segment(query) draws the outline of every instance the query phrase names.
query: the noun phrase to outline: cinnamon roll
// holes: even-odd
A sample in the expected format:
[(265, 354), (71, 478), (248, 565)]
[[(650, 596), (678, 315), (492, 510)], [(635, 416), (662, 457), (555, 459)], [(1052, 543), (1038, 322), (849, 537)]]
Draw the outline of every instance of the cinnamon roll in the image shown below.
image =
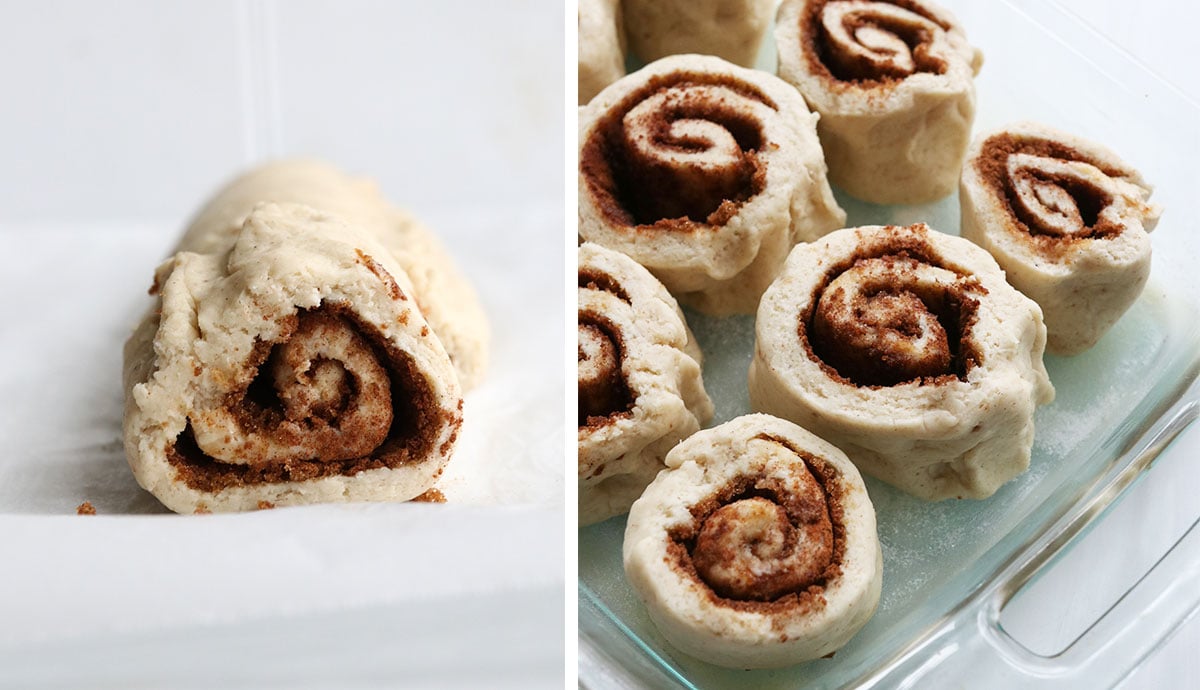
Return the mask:
[[(427, 232), (385, 204), (365, 185), (317, 163), (292, 162), (266, 165), (234, 181), (200, 212), (173, 256), (158, 268), (152, 293), (158, 298), (126, 345), (124, 438), (129, 464), (140, 484), (176, 512), (217, 512), (328, 501), (412, 499), (430, 488), (453, 450), (462, 420), (462, 379), (472, 381), (482, 373), (486, 326), (472, 291)], [(452, 342), (460, 357), (455, 363), (446, 350)], [(447, 325), (445, 340), (435, 326)], [(463, 315), (479, 320), (460, 324)]]
[(753, 67), (766, 29), (770, 21), (774, 0), (623, 0), (627, 31), (632, 52), (643, 61), (649, 62), (671, 55), (692, 53), (714, 55), (744, 67)]
[(625, 253), (647, 268), (680, 300), (710, 314), (751, 313), (763, 291), (779, 270), (788, 250), (797, 242), (812, 240), (844, 223), (845, 213), (838, 207), (826, 180), (823, 156), (813, 127), (817, 116), (810, 114), (796, 91), (771, 75), (734, 66), (714, 57), (689, 55), (665, 58), (612, 84), (580, 112), (579, 232), (582, 238)]
[(578, 8), (578, 104), (585, 104), (604, 88), (625, 74), (625, 35), (619, 0), (580, 0)]
[(1047, 350), (1057, 354), (1075, 354), (1091, 348), (1135, 301), (1149, 276), (1151, 257), (1150, 231), (1156, 226), (1162, 209), (1148, 201), (1152, 190), (1139, 173), (1103, 146), (1034, 123), (1020, 123), (979, 137), (972, 145), (962, 175), (960, 193), (962, 235), (988, 250), (1006, 272), (1009, 282), (1042, 307), (1048, 332)]
[(973, 243), (917, 225), (906, 227), (864, 227), (841, 230), (793, 251), (782, 274), (763, 297), (756, 324), (756, 345), (749, 376), (751, 407), (800, 423), (845, 451), (862, 471), (923, 499), (985, 498), (1028, 467), (1034, 432), (1034, 407), (1052, 401), (1054, 393), (1042, 360), (1046, 337), (1040, 307), (1010, 286), (995, 261)]
[(587, 242), (579, 248), (578, 330), (578, 417), (579, 521), (582, 526), (624, 513), (663, 466), (662, 459), (671, 447), (697, 430), (713, 416), (713, 406), (704, 389), (701, 374), (701, 353), (675, 300), (649, 272), (624, 255)]
[(776, 30), (780, 76), (801, 91), (811, 108), (820, 114), (818, 129), (833, 183), (859, 199), (882, 204), (915, 204), (939, 199), (953, 192), (968, 143), (975, 109), (974, 76), (982, 66), (982, 53), (968, 44), (961, 26), (949, 12), (925, 0), (785, 0), (777, 13)]
[(666, 467), (631, 508), (622, 551), (628, 580), (645, 604), (652, 620), (672, 645), (693, 656), (725, 667), (766, 668), (790, 665), (831, 654), (848, 642), (873, 614), (880, 597), (882, 562), (874, 510), (858, 471), (839, 449), (788, 421), (754, 413), (693, 435), (668, 453)]

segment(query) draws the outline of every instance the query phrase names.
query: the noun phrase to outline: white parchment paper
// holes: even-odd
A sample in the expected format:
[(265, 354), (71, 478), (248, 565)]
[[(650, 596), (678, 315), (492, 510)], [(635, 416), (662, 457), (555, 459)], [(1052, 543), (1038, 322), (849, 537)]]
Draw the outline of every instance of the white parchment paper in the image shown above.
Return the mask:
[[(383, 679), (394, 666), (434, 670), (467, 635), (473, 618), (490, 624), (512, 649), (501, 656), (463, 649), (455, 673), (479, 663), (561, 665), (563, 526), (564, 301), (562, 286), (561, 205), (551, 204), (476, 211), (464, 208), (422, 218), (445, 238), (479, 290), (493, 329), (491, 368), (484, 384), (467, 396), (461, 442), (439, 485), (447, 497), (447, 504), (384, 504), (291, 508), (240, 515), (171, 516), (132, 480), (120, 441), (122, 408), (121, 351), (124, 340), (151, 298), (146, 293), (154, 267), (177, 238), (179, 223), (0, 226), (22, 249), (0, 253), (0, 293), (5, 296), (0, 332), (0, 653), (0, 667), (20, 670), (43, 651), (66, 645), (76, 653), (124, 636), (147, 640), (171, 634), (212, 646), (250, 629), (281, 640), (292, 634), (288, 619), (343, 628), (334, 644), (364, 645), (362, 622), (396, 624), (395, 640), (424, 640), (371, 666)], [(511, 626), (522, 616), (527, 640), (541, 640), (532, 647), (511, 638)], [(405, 630), (403, 622), (416, 613), (441, 623)], [(92, 502), (97, 516), (75, 516), (76, 505)], [(508, 610), (515, 598), (538, 615)], [(180, 680), (167, 669), (151, 678)], [(453, 613), (455, 622), (441, 621), (438, 609)]]

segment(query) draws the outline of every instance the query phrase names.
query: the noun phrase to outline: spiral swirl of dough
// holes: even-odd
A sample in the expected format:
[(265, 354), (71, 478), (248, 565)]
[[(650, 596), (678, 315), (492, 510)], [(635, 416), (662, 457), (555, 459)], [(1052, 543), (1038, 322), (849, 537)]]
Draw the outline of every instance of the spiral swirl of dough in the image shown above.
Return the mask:
[(700, 525), (691, 554), (692, 562), (699, 577), (721, 597), (745, 601), (772, 601), (791, 593), (801, 592), (824, 581), (834, 563), (834, 530), (825, 489), (802, 462), (793, 475), (785, 478), (758, 478), (747, 495), (726, 503), (699, 519)]
[(1004, 273), (988, 253), (968, 241), (917, 224), (912, 226), (871, 226), (843, 229), (793, 251), (782, 274), (765, 294), (757, 317), (755, 354), (749, 372), (751, 407), (798, 423), (844, 450), (861, 470), (914, 495), (931, 500), (953, 497), (984, 498), (1028, 467), (1033, 439), (1035, 407), (1053, 400), (1053, 389), (1043, 362), (1046, 332), (1038, 306), (1007, 283)]
[(662, 467), (662, 456), (683, 438), (699, 429), (712, 414), (712, 403), (704, 392), (701, 376), (701, 354), (677, 304), (661, 284), (629, 257), (587, 242), (579, 250), (578, 291), (578, 449), (580, 524), (588, 524), (623, 513)]
[(664, 636), (680, 649), (709, 662), (739, 668), (776, 667), (823, 656), (842, 646), (868, 620), (878, 600), (882, 564), (873, 509), (859, 473), (842, 451), (805, 430), (782, 419), (758, 414), (744, 416), (694, 434), (670, 450), (663, 469), (632, 507), (626, 529), (623, 551), (626, 576)]
[(923, 13), (919, 5), (912, 3), (910, 8), (887, 2), (863, 2), (857, 1), (831, 1), (820, 8), (818, 48), (821, 60), (832, 75), (843, 81), (901, 79), (918, 72), (943, 73), (946, 68), (946, 58), (934, 39), (946, 29), (929, 15)]
[(392, 383), (386, 368), (358, 328), (345, 317), (325, 308), (302, 312), (285, 338), (275, 344), (259, 344), (257, 359), (261, 359), (244, 389), (232, 395), (229, 405), (193, 412), (190, 420), (197, 447), (207, 455), (227, 464), (279, 463), (298, 460), (332, 462), (367, 456), (381, 446), (388, 436), (393, 420)]
[(1045, 249), (1049, 249), (1060, 240), (1112, 237), (1121, 233), (1130, 215), (1139, 215), (1145, 207), (1135, 174), (1117, 161), (1108, 160), (1071, 146), (1069, 141), (1045, 137), (998, 134), (984, 140), (975, 164), (984, 177), (1003, 197), (1014, 219)]
[(1048, 331), (1048, 350), (1056, 354), (1075, 354), (1092, 347), (1136, 300), (1150, 273), (1151, 256), (1150, 232), (1155, 226), (1163, 209), (1150, 201), (1152, 188), (1134, 168), (1100, 144), (1032, 122), (1022, 122), (980, 135), (971, 147), (960, 181), (961, 235), (988, 250), (1005, 271), (1009, 282), (1041, 306)]
[(614, 413), (627, 409), (629, 402), (629, 392), (622, 373), (623, 351), (619, 335), (614, 333), (612, 325), (601, 318), (589, 313), (580, 313), (578, 329), (578, 393), (579, 425), (584, 426), (591, 420), (607, 417)]
[(970, 364), (970, 356), (962, 357), (965, 344), (969, 351), (969, 333), (964, 330), (978, 304), (971, 294), (975, 287), (971, 281), (950, 270), (902, 253), (861, 259), (833, 278), (821, 292), (811, 319), (810, 342), (816, 355), (843, 377), (859, 385), (886, 386), (924, 378), (962, 375)]
[(968, 43), (963, 29), (952, 14), (926, 0), (783, 0), (778, 16), (776, 33), (780, 77), (796, 87), (819, 116), (818, 131), (829, 168), (831, 181), (853, 196), (877, 204), (918, 204), (940, 199), (953, 191), (970, 136), (975, 109), (974, 76), (982, 68), (982, 53)]
[(762, 120), (774, 116), (773, 106), (748, 85), (732, 80), (720, 81), (700, 75), (681, 74), (669, 82), (654, 85), (620, 115), (620, 125), (610, 128), (604, 145), (617, 153), (609, 171), (615, 182), (621, 207), (640, 225), (654, 225), (664, 220), (685, 219), (694, 223), (721, 224), (720, 216), (731, 216), (735, 206), (758, 192), (762, 181), (754, 179), (761, 166), (757, 152), (763, 147)]
[(651, 271), (676, 298), (708, 314), (750, 313), (794, 243), (813, 240), (845, 222), (828, 184), (823, 154), (816, 133), (817, 120), (795, 88), (766, 72), (744, 69), (708, 55), (674, 55), (655, 62), (609, 86), (580, 111), (579, 237), (624, 253)]

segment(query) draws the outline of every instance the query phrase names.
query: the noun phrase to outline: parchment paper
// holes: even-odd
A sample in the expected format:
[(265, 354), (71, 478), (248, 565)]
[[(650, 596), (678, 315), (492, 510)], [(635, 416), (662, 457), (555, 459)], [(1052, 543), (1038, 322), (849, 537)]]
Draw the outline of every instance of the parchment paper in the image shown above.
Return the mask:
[[(467, 397), (461, 442), (440, 484), (447, 504), (385, 504), (288, 508), (241, 515), (171, 516), (132, 480), (120, 441), (122, 344), (150, 298), (146, 293), (155, 267), (176, 240), (183, 222), (87, 225), (0, 225), (10, 244), (0, 255), (0, 359), (0, 667), (20, 678), (46, 680), (36, 665), (65, 649), (84, 666), (56, 665), (50, 676), (66, 683), (107, 679), (200, 683), (242, 675), (170, 647), (153, 662), (126, 663), (98, 651), (122, 638), (160, 646), (166, 638), (239, 656), (243, 666), (277, 668), (271, 683), (290, 678), (298, 686), (326, 676), (297, 672), (307, 666), (284, 641), (330, 627), (332, 650), (385, 649), (387, 658), (343, 666), (342, 681), (391, 678), (403, 668), (459, 680), (502, 666), (519, 677), (523, 662), (544, 670), (562, 664), (564, 325), (561, 204), (481, 210), (458, 209), (422, 217), (448, 244), (479, 290), (493, 329), (491, 368), (484, 384)], [(282, 641), (265, 655), (252, 657), (229, 643), (239, 635)], [(124, 669), (125, 675), (87, 674), (89, 657), (94, 669)], [(74, 515), (83, 500), (95, 506), (97, 516)], [(497, 647), (486, 653), (478, 644), (493, 634)], [(510, 639), (513, 625), (524, 626), (523, 640)]]

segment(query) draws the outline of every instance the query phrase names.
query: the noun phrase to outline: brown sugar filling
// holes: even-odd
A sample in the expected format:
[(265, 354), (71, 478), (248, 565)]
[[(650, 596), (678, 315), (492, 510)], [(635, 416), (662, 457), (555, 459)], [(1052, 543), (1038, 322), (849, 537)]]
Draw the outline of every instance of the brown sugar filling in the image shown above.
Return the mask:
[(579, 427), (598, 428), (624, 415), (628, 415), (633, 406), (633, 398), (622, 369), (624, 358), (625, 345), (619, 329), (607, 319), (591, 312), (581, 311), (578, 316), (578, 409)]
[(1112, 202), (1110, 193), (1083, 180), (1030, 170), (1022, 170), (1023, 174), (1031, 176), (1035, 181), (1053, 184), (1068, 193), (1078, 209), (1078, 221), (1082, 226), (1078, 232), (1068, 235), (1060, 234), (1045, 226), (1036, 213), (1022, 202), (1016, 190), (1016, 181), (1008, 174), (1008, 158), (1016, 154), (1025, 154), (1064, 161), (1077, 161), (1091, 165), (1110, 177), (1119, 178), (1130, 176), (1131, 171), (1113, 167), (1061, 142), (1042, 138), (1001, 133), (986, 139), (974, 164), (985, 184), (1006, 201), (1004, 208), (1023, 237), (1042, 253), (1052, 257), (1068, 250), (1071, 245), (1084, 240), (1114, 237), (1122, 232), (1122, 226), (1100, 215), (1101, 211)]
[(845, 553), (844, 490), (838, 470), (823, 459), (796, 449), (787, 440), (763, 434), (756, 438), (778, 444), (803, 461), (808, 476), (802, 478), (801, 491), (793, 492), (777, 479), (765, 475), (741, 476), (690, 509), (693, 520), (668, 534), (667, 551), (675, 568), (686, 577), (702, 582), (712, 603), (738, 610), (771, 614), (799, 610), (802, 614), (819, 610), (825, 605), (824, 590), (840, 575)]
[(583, 288), (608, 292), (627, 304), (631, 304), (631, 299), (617, 280), (607, 274), (592, 268), (581, 268), (578, 273), (578, 287)]
[[(821, 2), (811, 2), (800, 18), (800, 41), (802, 47), (811, 46), (804, 56), (811, 73), (823, 76), (834, 85), (845, 85), (871, 88), (893, 84), (917, 72), (944, 74), (947, 68), (945, 61), (929, 52), (934, 35), (925, 27), (901, 22), (889, 17), (871, 16), (869, 7), (848, 17), (845, 26), (851, 36), (864, 27), (876, 28), (895, 36), (904, 42), (912, 57), (913, 71), (890, 68), (839, 48), (828, 34), (821, 20), (826, 7), (832, 0)], [(909, 0), (875, 0), (904, 9), (929, 21), (948, 32), (952, 26), (940, 19), (920, 3)]]
[[(309, 480), (338, 475), (351, 476), (365, 470), (397, 467), (424, 460), (434, 451), (434, 444), (443, 425), (452, 425), (454, 434), (461, 423), (461, 411), (438, 408), (430, 385), (409, 353), (397, 349), (373, 327), (360, 321), (350, 309), (338, 304), (325, 304), (298, 314), (299, 329), (310, 316), (319, 320), (338, 319), (352, 328), (387, 376), (389, 420), (383, 429), (355, 429), (356, 435), (379, 439), (370, 449), (346, 458), (346, 447), (341, 440), (333, 441), (333, 447), (318, 447), (308, 450), (307, 456), (239, 464), (223, 462), (199, 449), (191, 422), (165, 452), (179, 479), (194, 490), (212, 492), (236, 486)], [(288, 342), (258, 344), (250, 364), (258, 371), (245, 389), (230, 394), (228, 404), (246, 428), (270, 432), (273, 425), (296, 413), (295, 400), (290, 408), (275, 386), (270, 365), (273, 357), (287, 357)], [(302, 422), (313, 427), (336, 426), (339, 419), (365, 395), (381, 393), (377, 390), (359, 389), (352, 377), (342, 375), (338, 384), (321, 386), (324, 391), (299, 403), (312, 415)], [(339, 372), (319, 373), (322, 367), (342, 366), (332, 362), (314, 367), (314, 376), (337, 376)], [(304, 397), (304, 392), (294, 391), (290, 394)]]
[[(766, 182), (766, 166), (759, 152), (766, 146), (762, 125), (751, 112), (725, 100), (711, 100), (690, 87), (721, 86), (741, 98), (777, 109), (775, 103), (754, 86), (728, 75), (681, 72), (655, 77), (613, 107), (589, 132), (581, 153), (580, 171), (602, 215), (612, 224), (648, 230), (693, 231), (702, 226), (720, 226), (734, 216), (746, 201), (763, 190)], [(662, 108), (653, 113), (647, 133), (657, 151), (704, 152), (710, 141), (671, 134), (672, 124), (682, 120), (697, 120), (717, 124), (732, 136), (739, 151), (735, 159), (719, 166), (682, 165), (639, 149), (626, 127), (626, 115), (649, 97), (670, 90), (678, 90), (682, 97), (666, 99)]]
[[(987, 293), (977, 280), (947, 265), (918, 234), (893, 226), (850, 258), (830, 267), (798, 319), (798, 336), (810, 359), (819, 363), (827, 375), (850, 385), (873, 388), (891, 386), (915, 381), (922, 385), (935, 385), (949, 381), (966, 379), (968, 372), (982, 360), (971, 334), (979, 307), (979, 297)], [(949, 285), (924, 284), (915, 272), (922, 264), (942, 268), (959, 276)], [(848, 288), (838, 278), (846, 275), (854, 284)], [(847, 298), (845, 289), (857, 290)], [(863, 279), (855, 273), (865, 268)]]

